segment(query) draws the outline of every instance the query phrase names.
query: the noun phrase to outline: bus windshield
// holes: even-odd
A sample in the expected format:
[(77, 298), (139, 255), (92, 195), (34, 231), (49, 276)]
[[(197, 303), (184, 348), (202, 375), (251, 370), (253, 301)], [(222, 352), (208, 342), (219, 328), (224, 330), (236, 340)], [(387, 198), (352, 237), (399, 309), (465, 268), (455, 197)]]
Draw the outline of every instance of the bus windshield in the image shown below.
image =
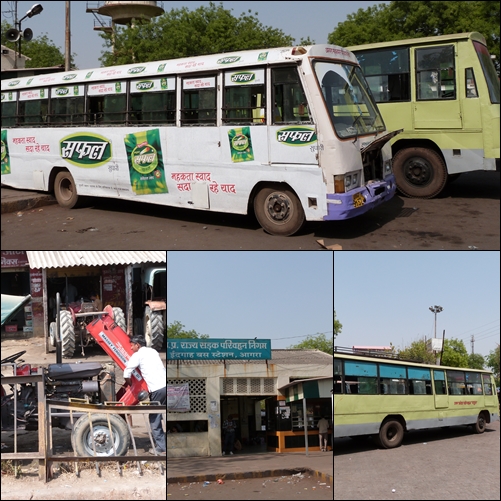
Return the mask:
[(376, 106), (369, 88), (360, 68), (352, 65), (317, 61), (314, 65), (316, 76), (321, 87), (324, 100), (336, 133), (340, 138), (355, 137), (362, 134), (374, 133), (386, 129), (383, 120)]
[(491, 104), (500, 103), (500, 87), (497, 74), (486, 46), (477, 41), (473, 41), (473, 44), (477, 53), (486, 81), (488, 89)]

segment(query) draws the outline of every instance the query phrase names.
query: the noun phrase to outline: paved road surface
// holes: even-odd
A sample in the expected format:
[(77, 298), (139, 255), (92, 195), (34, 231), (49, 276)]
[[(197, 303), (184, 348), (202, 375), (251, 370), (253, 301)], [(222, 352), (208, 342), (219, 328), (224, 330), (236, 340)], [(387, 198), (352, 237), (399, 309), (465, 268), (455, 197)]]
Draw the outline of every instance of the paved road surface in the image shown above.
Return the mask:
[(334, 500), (341, 500), (477, 500), (500, 500), (500, 425), (499, 421), (490, 425), (484, 434), (478, 436), (465, 427), (410, 432), (405, 436), (403, 445), (399, 448), (387, 450), (377, 448), (370, 440), (362, 443), (355, 442), (348, 438), (334, 440)]

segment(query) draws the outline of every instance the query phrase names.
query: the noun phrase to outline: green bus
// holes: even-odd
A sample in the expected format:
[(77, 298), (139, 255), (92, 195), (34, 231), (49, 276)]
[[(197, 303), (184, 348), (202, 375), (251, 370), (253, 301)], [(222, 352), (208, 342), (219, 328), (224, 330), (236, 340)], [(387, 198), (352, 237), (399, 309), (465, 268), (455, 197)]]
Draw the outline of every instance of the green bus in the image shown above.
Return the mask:
[(382, 448), (394, 448), (401, 445), (405, 431), (463, 425), (471, 425), (476, 433), (484, 433), (487, 424), (499, 420), (499, 408), (494, 377), (490, 371), (431, 365), (398, 360), (379, 354), (351, 354), (349, 349), (334, 348), (334, 437), (372, 436)]
[(500, 148), (500, 90), (499, 79), (487, 48), (485, 38), (479, 33), (471, 32), (347, 47), (356, 55), (380, 110), (388, 130), (405, 129), (392, 142), (394, 173), (399, 191), (406, 196), (420, 198), (433, 198), (441, 192), (448, 181), (452, 181), (464, 172), (480, 170), (499, 170)]

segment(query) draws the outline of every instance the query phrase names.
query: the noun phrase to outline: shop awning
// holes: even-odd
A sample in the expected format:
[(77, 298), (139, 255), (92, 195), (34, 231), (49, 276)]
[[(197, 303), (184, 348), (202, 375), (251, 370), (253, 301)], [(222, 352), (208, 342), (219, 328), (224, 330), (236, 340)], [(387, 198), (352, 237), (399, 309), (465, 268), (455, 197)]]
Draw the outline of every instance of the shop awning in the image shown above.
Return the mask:
[(9, 319), (12, 316), (21, 308), (27, 303), (31, 300), (31, 295), (23, 296), (18, 296), (1, 294), (1, 325), (3, 326)]
[(30, 268), (55, 268), (79, 266), (96, 266), (145, 263), (149, 262), (156, 263), (166, 263), (166, 251), (26, 251)]

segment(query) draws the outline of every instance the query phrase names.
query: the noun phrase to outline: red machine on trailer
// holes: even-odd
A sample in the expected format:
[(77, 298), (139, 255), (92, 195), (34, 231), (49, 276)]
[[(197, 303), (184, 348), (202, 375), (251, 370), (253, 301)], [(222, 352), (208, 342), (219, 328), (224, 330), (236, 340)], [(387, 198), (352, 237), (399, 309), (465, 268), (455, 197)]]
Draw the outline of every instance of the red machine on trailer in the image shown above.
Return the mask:
[[(113, 400), (127, 406), (134, 405), (147, 397), (148, 391), (147, 385), (138, 369), (133, 371), (130, 386), (122, 385), (116, 393), (110, 391), (110, 382), (114, 379), (111, 373), (104, 370), (103, 366), (96, 362), (72, 363), (61, 363), (61, 342), (60, 337), (57, 341), (57, 363), (48, 365), (47, 369), (32, 368), (30, 364), (15, 366), (15, 376), (24, 376), (44, 372), (45, 392), (46, 398), (63, 401), (72, 398), (84, 398), (90, 403), (99, 404), (106, 400)], [(115, 449), (117, 455), (125, 455), (129, 447), (130, 438), (126, 422), (120, 415), (91, 414), (92, 427), (87, 413), (79, 414), (73, 413), (79, 416), (72, 429), (72, 446), (78, 455), (93, 455), (108, 456), (113, 454)], [(107, 305), (102, 312), (96, 312), (97, 317), (87, 325), (87, 330), (118, 366), (123, 370), (132, 354), (129, 337), (114, 321), (113, 308)], [(22, 383), (15, 385), (11, 385), (12, 393), (7, 394), (2, 386), (2, 429), (10, 429), (16, 420), (16, 427), (25, 427), (38, 421), (38, 404), (36, 386), (32, 383)], [(52, 415), (52, 421), (68, 428), (70, 420), (68, 412), (59, 412)], [(22, 351), (3, 360), (1, 364), (11, 364), (26, 352)], [(59, 308), (59, 293), (56, 301)], [(108, 424), (110, 418), (111, 434)]]

